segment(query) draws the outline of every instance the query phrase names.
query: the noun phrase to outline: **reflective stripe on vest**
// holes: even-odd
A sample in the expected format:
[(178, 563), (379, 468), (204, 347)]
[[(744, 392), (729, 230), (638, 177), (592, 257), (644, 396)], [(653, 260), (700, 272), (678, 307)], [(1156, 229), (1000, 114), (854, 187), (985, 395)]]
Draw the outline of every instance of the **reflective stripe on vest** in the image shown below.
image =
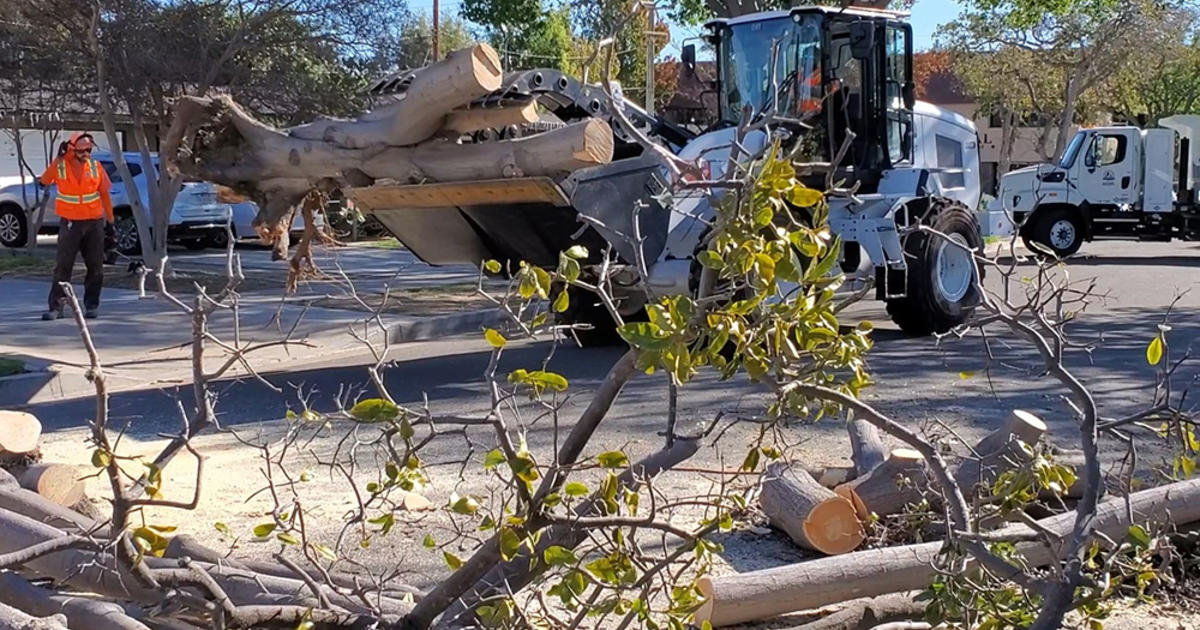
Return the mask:
[(101, 197), (99, 192), (83, 195), (70, 195), (58, 194), (56, 198), (59, 201), (70, 204), (82, 204), (95, 202), (100, 200)]

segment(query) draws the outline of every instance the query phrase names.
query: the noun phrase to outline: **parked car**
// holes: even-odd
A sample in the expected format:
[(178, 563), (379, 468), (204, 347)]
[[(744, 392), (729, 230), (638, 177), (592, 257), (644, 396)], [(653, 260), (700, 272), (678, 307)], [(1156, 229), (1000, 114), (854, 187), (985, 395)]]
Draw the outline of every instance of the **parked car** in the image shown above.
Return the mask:
[[(258, 235), (252, 224), (254, 219), (257, 215), (259, 208), (254, 202), (247, 201), (232, 205), (232, 226), (235, 239), (240, 240), (257, 239)], [(291, 243), (297, 242), (302, 235), (304, 228), (303, 214), (297, 212), (290, 228)], [(315, 221), (317, 229), (322, 229), (325, 225), (323, 213), (315, 213)]]
[[(232, 217), (231, 205), (218, 202), (216, 186), (207, 182), (185, 182), (174, 203), (168, 222), (168, 242), (181, 244), (193, 249), (223, 245), (227, 234), (226, 229)], [(19, 183), (0, 189), (0, 244), (10, 247), (20, 247), (25, 243), (28, 227), (26, 220), (25, 204), (35, 204), (40, 183), (30, 181), (22, 187)], [(112, 182), (111, 196), (116, 217), (115, 230), (118, 251), (128, 254), (140, 252), (140, 243), (132, 213), (126, 184), (119, 175), (112, 154), (98, 153), (93, 156), (107, 172)], [(141, 200), (145, 203), (149, 200), (148, 185), (141, 153), (126, 153), (124, 157)], [(41, 233), (52, 234), (57, 232), (59, 222), (55, 210), (53, 186), (51, 196), (46, 208)], [(153, 168), (158, 169), (158, 157), (152, 156)]]

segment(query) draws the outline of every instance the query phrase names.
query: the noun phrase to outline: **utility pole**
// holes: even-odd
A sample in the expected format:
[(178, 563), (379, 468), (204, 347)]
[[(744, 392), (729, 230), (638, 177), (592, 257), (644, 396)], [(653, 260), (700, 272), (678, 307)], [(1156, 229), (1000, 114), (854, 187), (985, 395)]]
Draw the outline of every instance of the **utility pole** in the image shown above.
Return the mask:
[(433, 0), (432, 11), (432, 61), (435, 62), (439, 60), (439, 15), (440, 13), (439, 0)]
[(655, 4), (649, 4), (648, 21), (648, 29), (646, 33), (646, 65), (645, 104), (645, 108), (648, 113), (654, 115), (654, 79), (655, 69), (654, 62), (655, 40), (656, 35), (654, 31), (655, 23)]

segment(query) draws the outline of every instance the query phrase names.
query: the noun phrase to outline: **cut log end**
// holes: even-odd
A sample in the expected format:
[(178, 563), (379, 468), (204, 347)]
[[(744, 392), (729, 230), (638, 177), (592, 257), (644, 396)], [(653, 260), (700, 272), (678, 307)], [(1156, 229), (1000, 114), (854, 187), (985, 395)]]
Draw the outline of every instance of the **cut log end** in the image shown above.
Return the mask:
[(614, 146), (614, 140), (611, 127), (601, 119), (594, 118), (587, 121), (585, 129), (580, 142), (573, 154), (574, 158), (581, 162), (599, 164), (606, 164), (612, 161)]
[(471, 58), (471, 65), (473, 72), (481, 88), (491, 91), (497, 90), (501, 87), (503, 76), (503, 70), (499, 54), (494, 48), (485, 43), (478, 43), (467, 50)]
[(36, 452), (42, 428), (40, 421), (32, 414), (19, 411), (0, 410), (0, 454), (7, 455), (28, 455)]
[(855, 506), (844, 497), (836, 496), (825, 500), (813, 507), (803, 525), (808, 542), (819, 551), (831, 555), (848, 553), (858, 547), (865, 539)]

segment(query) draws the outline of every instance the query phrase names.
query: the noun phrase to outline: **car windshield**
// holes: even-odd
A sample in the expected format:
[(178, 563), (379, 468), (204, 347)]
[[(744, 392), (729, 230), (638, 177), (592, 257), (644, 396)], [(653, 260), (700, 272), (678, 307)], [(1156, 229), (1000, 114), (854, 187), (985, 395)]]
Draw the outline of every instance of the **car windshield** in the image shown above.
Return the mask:
[[(778, 111), (794, 115), (819, 103), (822, 82), (819, 51), (820, 39), (820, 15), (803, 15), (795, 17), (790, 16), (726, 26), (722, 28), (720, 49), (721, 59), (721, 116), (724, 121), (736, 124), (740, 121), (743, 107), (749, 106), (756, 115), (774, 100), (774, 89), (780, 89)], [(772, 77), (772, 51), (777, 42), (779, 54)]]
[(1076, 159), (1086, 139), (1087, 133), (1083, 131), (1079, 131), (1073, 138), (1070, 143), (1064, 151), (1059, 162), (1059, 168), (1070, 168)]

